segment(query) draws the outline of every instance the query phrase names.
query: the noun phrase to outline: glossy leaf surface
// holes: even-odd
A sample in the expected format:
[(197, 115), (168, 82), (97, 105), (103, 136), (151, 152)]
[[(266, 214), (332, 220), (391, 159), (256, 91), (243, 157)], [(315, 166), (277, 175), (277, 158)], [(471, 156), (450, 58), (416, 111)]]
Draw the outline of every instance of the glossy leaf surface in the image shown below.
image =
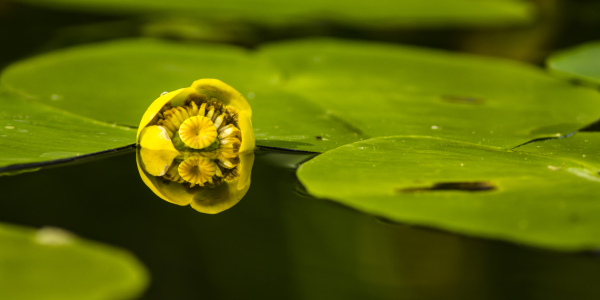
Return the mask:
[(600, 42), (592, 42), (558, 52), (549, 57), (546, 63), (551, 73), (559, 77), (584, 83), (595, 86), (600, 85)]
[(600, 177), (594, 170), (569, 159), (550, 157), (436, 138), (401, 136), (372, 139), (343, 146), (323, 154), (302, 165), (298, 171), (298, 177), (310, 194), (322, 198), (330, 199), (359, 210), (401, 222), (444, 229), (466, 234), (564, 250), (596, 249), (600, 244), (600, 222), (596, 216), (600, 213), (600, 197), (596, 194), (600, 184)]
[(5, 224), (0, 224), (0, 288), (3, 298), (16, 300), (27, 299), (52, 300), (117, 300), (132, 299), (140, 295), (146, 286), (148, 280), (146, 270), (135, 257), (125, 251), (75, 237), (64, 231), (53, 228), (44, 228), (37, 230)]
[(328, 40), (311, 40), (276, 44), (262, 50), (261, 54), (267, 57), (290, 74), (284, 88), (299, 94), (327, 109), (330, 114), (346, 122), (362, 134), (362, 138), (404, 134), (442, 137), (462, 141), (505, 148), (511, 148), (536, 138), (559, 136), (576, 130), (596, 120), (600, 114), (600, 96), (595, 91), (576, 87), (551, 77), (535, 67), (511, 61), (409, 47), (400, 47), (383, 44)]
[(71, 158), (121, 147), (135, 143), (135, 129), (108, 124), (65, 112), (58, 109), (34, 102), (24, 100), (16, 96), (0, 91), (0, 172), (17, 165)]
[(517, 148), (516, 150), (526, 152), (547, 156), (559, 159), (567, 159), (571, 161), (574, 161), (591, 169), (595, 169), (600, 170), (600, 134), (596, 132), (578, 132), (572, 137), (561, 139), (554, 139), (530, 143)]
[(4, 84), (37, 101), (97, 120), (137, 127), (144, 112), (153, 101), (164, 91), (171, 91), (188, 86), (194, 81), (201, 78), (214, 78), (222, 80), (232, 86), (245, 96), (257, 87), (269, 87), (270, 83), (278, 81), (278, 73), (267, 64), (252, 59), (248, 52), (240, 48), (230, 46), (207, 44), (196, 46), (150, 40), (140, 39), (127, 41), (117, 41), (77, 47), (40, 56), (14, 64), (4, 71), (2, 78)]

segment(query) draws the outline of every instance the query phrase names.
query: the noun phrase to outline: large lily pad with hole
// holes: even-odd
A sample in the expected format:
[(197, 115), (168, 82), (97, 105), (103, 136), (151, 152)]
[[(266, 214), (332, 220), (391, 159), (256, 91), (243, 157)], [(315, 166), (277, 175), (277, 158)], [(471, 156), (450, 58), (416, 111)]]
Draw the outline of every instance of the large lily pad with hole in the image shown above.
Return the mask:
[(19, 97), (0, 91), (0, 173), (15, 169), (34, 168), (40, 163), (58, 160), (66, 161), (84, 157), (135, 143), (135, 129), (104, 123), (76, 115), (38, 103), (24, 100)]
[(596, 86), (600, 85), (600, 41), (587, 43), (573, 48), (560, 51), (551, 55), (547, 60), (546, 64), (551, 73), (559, 77), (577, 82), (581, 82), (590, 85)]
[(248, 99), (253, 108), (253, 121), (258, 145), (320, 152), (342, 145), (372, 137), (405, 134), (441, 137), (484, 145), (511, 148), (536, 138), (563, 136), (592, 122), (600, 115), (600, 95), (589, 89), (574, 86), (546, 74), (535, 67), (511, 61), (409, 47), (362, 42), (315, 39), (273, 44), (254, 52), (231, 46), (208, 44), (185, 44), (142, 39), (110, 42), (73, 48), (39, 56), (10, 66), (4, 71), (0, 81), (14, 92), (25, 95), (31, 100), (105, 122), (136, 126), (146, 108), (161, 92), (174, 90), (188, 85), (197, 78), (218, 78), (233, 86)]
[(51, 228), (33, 229), (4, 224), (0, 224), (0, 288), (3, 299), (20, 300), (38, 299), (43, 300), (118, 300), (133, 299), (139, 296), (148, 283), (148, 276), (144, 267), (133, 255), (123, 250), (78, 238), (62, 230)]
[(535, 12), (533, 5), (524, 1), (516, 0), (405, 0), (401, 1), (389, 0), (375, 0), (370, 2), (333, 0), (329, 1), (308, 0), (300, 1), (252, 0), (207, 0), (203, 1), (183, 0), (166, 1), (150, 0), (19, 0), (29, 4), (80, 10), (101, 11), (109, 13), (139, 13), (161, 15), (175, 14), (179, 16), (190, 15), (209, 21), (244, 22), (263, 25), (278, 25), (313, 26), (316, 21), (326, 21), (338, 24), (371, 28), (410, 27), (474, 27), (491, 26), (495, 27), (527, 24), (533, 21)]
[(561, 250), (584, 250), (595, 249), (600, 246), (600, 220), (596, 217), (600, 212), (600, 197), (596, 194), (600, 184), (600, 178), (595, 170), (568, 158), (552, 157), (430, 137), (398, 136), (383, 138), (377, 138), (346, 145), (322, 154), (302, 165), (298, 171), (298, 177), (309, 193), (317, 197), (330, 199), (359, 210), (400, 222), (444, 229), (475, 236), (498, 239)]

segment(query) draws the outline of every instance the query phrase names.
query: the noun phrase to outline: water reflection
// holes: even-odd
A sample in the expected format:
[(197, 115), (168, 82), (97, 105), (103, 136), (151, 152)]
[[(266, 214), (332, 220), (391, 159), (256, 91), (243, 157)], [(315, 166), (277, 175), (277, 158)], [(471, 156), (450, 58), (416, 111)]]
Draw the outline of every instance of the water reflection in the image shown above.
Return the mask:
[(0, 185), (3, 194), (0, 200), (0, 221), (39, 227), (49, 225), (64, 228), (81, 236), (130, 249), (151, 271), (152, 282), (143, 300), (178, 299), (271, 299), (314, 300), (327, 299), (362, 300), (438, 300), (523, 299), (532, 300), (571, 299), (600, 299), (600, 286), (596, 282), (600, 271), (600, 259), (597, 255), (559, 253), (488, 240), (477, 239), (417, 227), (379, 222), (372, 216), (345, 207), (331, 201), (302, 197), (296, 193), (295, 165), (309, 158), (305, 155), (260, 150), (255, 153), (251, 188), (243, 200), (225, 213), (209, 216), (160, 201), (139, 179), (138, 171), (132, 165), (135, 153), (127, 153), (104, 159), (12, 176), (3, 176)]
[(225, 154), (221, 151), (193, 151), (177, 152), (161, 150), (155, 150), (138, 147), (136, 158), (139, 173), (146, 185), (159, 197), (169, 202), (179, 205), (189, 205), (196, 210), (203, 213), (214, 214), (227, 210), (239, 202), (246, 194), (250, 186), (252, 165), (254, 161), (254, 152), (237, 153), (233, 156)]

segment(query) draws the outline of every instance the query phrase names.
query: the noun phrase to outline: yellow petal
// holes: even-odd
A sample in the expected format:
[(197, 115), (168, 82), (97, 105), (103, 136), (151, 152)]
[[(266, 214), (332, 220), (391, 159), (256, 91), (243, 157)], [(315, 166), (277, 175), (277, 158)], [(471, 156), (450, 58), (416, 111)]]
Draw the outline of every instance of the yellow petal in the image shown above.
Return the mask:
[(239, 152), (242, 153), (250, 151), (254, 151), (255, 145), (255, 141), (252, 124), (251, 115), (247, 114), (247, 113), (243, 111), (239, 113), (239, 119), (238, 123), (242, 134), (242, 141)]
[(162, 95), (154, 101), (146, 111), (143, 116), (141, 120), (140, 125), (138, 128), (137, 137), (137, 141), (139, 144), (139, 138), (142, 131), (153, 119), (160, 110), (168, 103), (174, 100), (174, 99), (183, 97), (184, 98), (193, 91), (188, 88), (186, 89), (181, 89), (171, 92)]
[[(137, 165), (140, 176), (145, 184), (159, 197), (168, 202), (182, 206), (190, 204), (193, 200), (190, 194), (178, 184), (169, 182), (168, 184), (163, 181), (161, 177), (152, 176), (148, 171), (145, 170), (145, 166), (143, 163), (144, 159), (142, 157), (142, 148), (138, 148), (136, 158)], [(155, 150), (145, 150), (143, 154), (147, 155)]]
[(153, 150), (145, 148), (140, 148), (141, 154), (140, 154), (143, 166), (143, 167), (150, 175), (157, 176), (164, 176), (171, 165), (173, 161), (179, 154), (178, 152), (161, 150)]
[(242, 95), (232, 87), (221, 81), (216, 79), (201, 79), (196, 81), (192, 84), (192, 88), (197, 92), (205, 95), (210, 99), (215, 98), (227, 106), (231, 106), (240, 111), (245, 111), (249, 113), (249, 117), (252, 117), (252, 111), (250, 105)]
[(178, 154), (179, 153), (175, 148), (170, 137), (167, 131), (163, 126), (154, 125), (145, 128), (141, 130), (141, 134), (139, 136), (139, 143), (141, 147), (146, 149), (153, 150), (159, 150), (170, 151), (174, 152)]
[(241, 94), (230, 86), (219, 80), (215, 79), (201, 79), (196, 81), (192, 84), (192, 88), (197, 92), (205, 95), (209, 98), (215, 98), (226, 106), (232, 106), (237, 112), (239, 117), (238, 124), (242, 133), (242, 143), (240, 149), (240, 153), (251, 151), (253, 151), (255, 147), (255, 140), (252, 125), (252, 111), (249, 103)]

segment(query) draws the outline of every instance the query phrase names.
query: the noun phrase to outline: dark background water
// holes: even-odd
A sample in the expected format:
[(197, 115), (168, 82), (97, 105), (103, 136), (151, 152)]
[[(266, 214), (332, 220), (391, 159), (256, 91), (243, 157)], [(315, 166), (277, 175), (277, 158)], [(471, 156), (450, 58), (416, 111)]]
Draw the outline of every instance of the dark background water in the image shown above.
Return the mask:
[(97, 160), (13, 176), (0, 177), (2, 196), (0, 221), (39, 227), (49, 225), (68, 229), (83, 237), (129, 249), (148, 267), (153, 280), (143, 299), (481, 299), (600, 299), (600, 286), (597, 281), (600, 270), (600, 259), (594, 254), (567, 254), (472, 238), (399, 224), (393, 224), (330, 202), (304, 196), (299, 192), (294, 173), (295, 164), (307, 158), (303, 155), (269, 151), (258, 151), (252, 174), (252, 185), (246, 197), (237, 205), (221, 214), (211, 215), (201, 214), (188, 207), (180, 207), (161, 200), (146, 187), (138, 175), (133, 151)]
[[(161, 200), (148, 189), (139, 177), (133, 150), (122, 154), (14, 176), (0, 176), (0, 221), (37, 227), (50, 225), (64, 228), (84, 237), (130, 250), (148, 267), (153, 281), (142, 299), (514, 299), (600, 299), (600, 257), (593, 253), (569, 254), (462, 236), (449, 233), (387, 222), (328, 201), (305, 196), (294, 175), (296, 165), (307, 155), (272, 151), (258, 151), (254, 165), (251, 187), (246, 197), (236, 206), (218, 215), (201, 214), (188, 207), (180, 207)], [(447, 49), (515, 58), (541, 65), (545, 56), (553, 50), (600, 38), (600, 4), (596, 1), (539, 1), (544, 10), (541, 20), (534, 28), (484, 31), (428, 30), (372, 31), (332, 27), (261, 32), (260, 38), (237, 41), (239, 45), (251, 48), (268, 41), (311, 35), (328, 35), (359, 39), (409, 43)], [(117, 38), (141, 36), (142, 19), (56, 11), (19, 5), (0, 0), (0, 68), (16, 60), (47, 51), (73, 45)]]

